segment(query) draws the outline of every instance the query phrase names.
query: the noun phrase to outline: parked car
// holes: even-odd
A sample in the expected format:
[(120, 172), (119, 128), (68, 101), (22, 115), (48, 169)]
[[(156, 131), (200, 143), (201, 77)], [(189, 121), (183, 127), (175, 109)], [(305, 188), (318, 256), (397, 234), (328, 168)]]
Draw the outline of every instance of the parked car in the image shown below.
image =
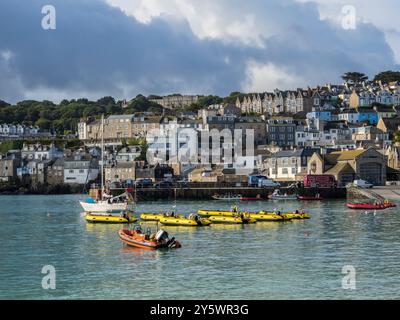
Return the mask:
[(163, 182), (159, 182), (155, 184), (155, 188), (160, 189), (168, 189), (172, 188), (173, 184), (172, 182), (168, 181), (161, 181)]
[(151, 179), (146, 178), (142, 179), (136, 180), (135, 184), (137, 188), (148, 188), (153, 186), (153, 181)]
[(358, 179), (360, 180), (354, 180), (353, 182), (353, 186), (359, 187), (362, 188), (373, 188), (373, 184), (370, 183), (364, 180)]
[(270, 179), (259, 179), (258, 182), (258, 186), (261, 187), (279, 187), (280, 185), (281, 184)]

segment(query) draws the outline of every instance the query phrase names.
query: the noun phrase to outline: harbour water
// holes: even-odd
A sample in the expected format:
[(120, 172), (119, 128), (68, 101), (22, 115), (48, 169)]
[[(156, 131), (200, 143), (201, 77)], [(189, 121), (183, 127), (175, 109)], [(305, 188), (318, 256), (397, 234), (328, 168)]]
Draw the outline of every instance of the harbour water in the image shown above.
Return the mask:
[[(259, 223), (252, 225), (214, 225), (202, 228), (166, 227), (165, 229), (182, 243), (182, 249), (163, 251), (149, 251), (124, 247), (117, 237), (118, 225), (97, 225), (87, 224), (83, 217), (78, 200), (84, 196), (66, 195), (62, 196), (0, 196), (0, 299), (253, 299), (400, 299), (400, 213), (398, 208), (370, 214), (347, 209), (344, 200), (302, 203), (295, 201), (280, 202), (266, 201), (241, 204), (241, 209), (251, 211), (276, 208), (282, 212), (301, 208), (311, 213), (312, 219), (280, 223)], [(201, 208), (212, 209), (230, 209), (229, 203), (214, 201), (176, 202), (176, 212), (181, 213), (191, 213)], [(56, 290), (46, 290), (42, 288), (42, 268), (46, 265), (53, 265), (56, 271)], [(342, 288), (343, 266), (353, 266), (356, 271), (356, 290), (346, 290)], [(138, 212), (155, 212), (171, 209), (171, 202), (143, 202), (137, 205)]]

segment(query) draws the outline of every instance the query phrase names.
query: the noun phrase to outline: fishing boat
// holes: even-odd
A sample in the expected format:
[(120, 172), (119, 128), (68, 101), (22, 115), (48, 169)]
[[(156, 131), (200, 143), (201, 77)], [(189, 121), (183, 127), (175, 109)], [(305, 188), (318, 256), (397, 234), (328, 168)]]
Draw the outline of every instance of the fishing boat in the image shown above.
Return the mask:
[(118, 212), (125, 211), (131, 209), (131, 204), (133, 203), (133, 199), (130, 193), (125, 192), (117, 196), (113, 196), (105, 191), (104, 182), (104, 165), (105, 161), (104, 156), (104, 114), (101, 121), (101, 132), (102, 130), (101, 139), (102, 139), (101, 144), (101, 188), (97, 194), (95, 200), (91, 197), (86, 198), (84, 201), (79, 201), (80, 204), (85, 212), (96, 213), (108, 212), (113, 211)]
[(232, 201), (238, 201), (243, 197), (240, 194), (236, 195), (229, 194), (219, 195), (220, 194), (216, 194), (211, 197), (215, 200)]
[(97, 213), (108, 212), (112, 211), (117, 212), (126, 211), (130, 209), (130, 204), (133, 200), (129, 199), (131, 198), (130, 194), (125, 193), (115, 197), (107, 197), (107, 194), (103, 194), (103, 200), (96, 200), (90, 197), (86, 198), (84, 201), (80, 201), (80, 204), (85, 212)]
[(290, 195), (286, 193), (282, 194), (281, 195), (280, 190), (276, 189), (273, 193), (268, 196), (269, 199), (274, 200), (297, 200), (297, 194), (292, 194)]
[(153, 250), (164, 248), (180, 248), (181, 244), (173, 237), (169, 239), (169, 234), (165, 231), (160, 229), (157, 233), (151, 234), (149, 228), (146, 233), (143, 233), (141, 227), (137, 226), (134, 230), (124, 229), (118, 231), (119, 239), (125, 244), (132, 247), (140, 248), (144, 249)]
[(305, 201), (320, 201), (324, 199), (318, 194), (314, 195), (316, 196), (298, 196), (298, 200)]
[(94, 213), (88, 212), (85, 216), (86, 221), (90, 223), (109, 223), (122, 224), (127, 223), (125, 224), (133, 223), (137, 222), (138, 219), (134, 217), (130, 211), (122, 211), (118, 213), (116, 212)]
[(386, 200), (382, 203), (383, 202), (367, 203), (347, 203), (347, 207), (351, 209), (360, 210), (382, 210), (394, 207), (397, 205), (387, 200)]
[(211, 222), (210, 220), (205, 218), (201, 218), (196, 214), (192, 214), (187, 217), (187, 218), (183, 216), (171, 217), (163, 216), (165, 217), (160, 218), (159, 222), (163, 225), (170, 226), (187, 226), (191, 227), (204, 226), (208, 226), (212, 223)]

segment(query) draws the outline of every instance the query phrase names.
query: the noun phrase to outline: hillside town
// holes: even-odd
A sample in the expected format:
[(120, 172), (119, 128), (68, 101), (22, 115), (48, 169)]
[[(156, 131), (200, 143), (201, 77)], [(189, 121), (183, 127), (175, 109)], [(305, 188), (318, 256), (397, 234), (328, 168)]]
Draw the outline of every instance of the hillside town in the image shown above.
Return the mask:
[[(229, 102), (213, 103), (193, 111), (183, 111), (202, 97), (177, 95), (152, 98), (151, 102), (162, 107), (162, 112), (149, 111), (107, 115), (103, 124), (100, 114), (81, 118), (77, 126), (77, 131), (68, 135), (80, 138), (76, 148), (63, 148), (55, 145), (49, 132), (38, 127), (19, 124), (0, 124), (0, 135), (8, 140), (27, 137), (48, 137), (37, 141), (26, 139), (20, 149), (10, 149), (0, 155), (0, 180), (3, 185), (13, 183), (27, 186), (38, 184), (54, 186), (67, 185), (84, 187), (99, 181), (100, 165), (103, 160), (106, 182), (111, 186), (132, 186), (138, 181), (147, 180), (162, 187), (169, 187), (179, 180), (189, 183), (227, 183), (239, 185), (247, 185), (249, 175), (262, 175), (272, 180), (287, 184), (304, 181), (304, 177), (309, 174), (326, 174), (334, 176), (338, 186), (343, 186), (357, 179), (363, 179), (375, 185), (386, 185), (400, 180), (400, 84), (396, 82), (385, 83), (377, 82), (331, 84), (292, 91), (276, 90), (272, 92), (241, 94)], [(227, 130), (233, 134), (235, 130), (242, 130), (244, 139), (247, 132), (252, 132), (254, 149), (250, 156), (244, 146), (242, 154), (229, 163), (221, 156), (215, 161), (205, 163), (196, 161), (201, 158), (200, 141), (189, 160), (174, 159), (180, 149), (188, 146), (188, 137), (181, 133), (189, 129), (198, 134)], [(216, 149), (233, 149), (236, 141), (227, 146), (222, 139)], [(102, 158), (100, 144), (103, 139), (106, 152)], [(175, 141), (165, 139), (171, 132), (175, 133)], [(148, 158), (149, 154), (156, 155), (151, 163)], [(128, 106), (129, 102), (123, 101), (122, 108)], [(176, 110), (170, 115), (166, 111)], [(251, 170), (243, 170), (243, 165)]]

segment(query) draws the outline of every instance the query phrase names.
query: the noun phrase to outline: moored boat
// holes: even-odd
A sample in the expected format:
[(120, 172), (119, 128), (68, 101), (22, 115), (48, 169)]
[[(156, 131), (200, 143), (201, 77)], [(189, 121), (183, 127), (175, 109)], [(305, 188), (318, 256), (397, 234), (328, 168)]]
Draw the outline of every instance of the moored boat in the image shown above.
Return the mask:
[(288, 193), (281, 194), (279, 190), (277, 188), (273, 193), (268, 196), (269, 199), (274, 200), (297, 200), (297, 194), (286, 194)]
[(167, 217), (184, 217), (181, 215), (176, 215), (174, 211), (166, 211), (168, 212), (154, 213), (143, 213), (140, 215), (140, 219), (143, 221), (147, 221), (151, 222), (151, 221), (155, 222), (159, 222), (160, 220), (161, 219)]
[(289, 220), (287, 219), (286, 219), (282, 216), (277, 214), (269, 213), (252, 213), (251, 212), (250, 217), (254, 219), (258, 222), (267, 221), (280, 221)]
[(235, 215), (236, 215), (236, 213), (231, 211), (223, 210), (198, 210), (198, 214), (201, 216), (208, 216), (206, 217), (213, 216), (224, 216), (231, 217)]
[(133, 230), (123, 229), (118, 231), (119, 237), (122, 242), (126, 245), (139, 248), (152, 250), (164, 248), (180, 248), (181, 244), (173, 238), (169, 238), (168, 232), (160, 229), (156, 234), (151, 234), (149, 230), (144, 234), (139, 226)]
[(362, 210), (382, 210), (394, 207), (397, 205), (387, 200), (382, 203), (383, 202), (367, 203), (347, 203), (347, 207), (351, 209)]
[(125, 224), (133, 223), (137, 222), (138, 219), (133, 216), (131, 212), (127, 211), (122, 211), (119, 213), (110, 212), (100, 213), (89, 213), (91, 212), (86, 213), (85, 218), (87, 222), (94, 223), (101, 223), (118, 224), (122, 224), (127, 223)]
[(243, 215), (231, 216), (210, 216), (209, 219), (214, 225), (214, 223), (223, 224), (247, 224), (256, 223), (256, 220), (250, 217), (251, 216), (246, 216), (242, 214)]
[(158, 222), (161, 218), (165, 217), (165, 214), (149, 213), (143, 213), (140, 215), (140, 219), (143, 221), (149, 221)]
[(80, 201), (80, 204), (85, 212), (98, 213), (110, 211), (114, 211), (116, 212), (121, 211), (125, 211), (129, 209), (129, 205), (128, 201), (118, 202), (112, 202), (109, 200), (95, 200), (91, 198), (88, 198), (83, 201)]
[(208, 226), (212, 223), (209, 219), (201, 218), (198, 215), (192, 214), (187, 218), (183, 216), (172, 217), (168, 217), (164, 216), (165, 217), (160, 218), (159, 222), (164, 225), (169, 226), (187, 226), (191, 227), (202, 226)]

